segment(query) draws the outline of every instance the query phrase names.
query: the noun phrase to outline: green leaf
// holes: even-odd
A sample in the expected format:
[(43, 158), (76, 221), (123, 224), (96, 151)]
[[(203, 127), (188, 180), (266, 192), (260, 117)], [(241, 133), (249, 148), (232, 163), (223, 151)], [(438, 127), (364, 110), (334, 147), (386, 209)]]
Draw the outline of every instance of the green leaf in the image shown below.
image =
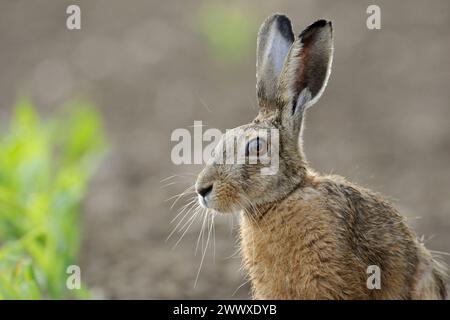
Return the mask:
[(9, 132), (3, 133), (0, 142), (0, 299), (41, 299), (46, 298), (61, 299), (66, 297), (85, 298), (89, 297), (89, 292), (85, 287), (77, 293), (69, 292), (66, 287), (66, 267), (71, 264), (75, 264), (78, 257), (81, 239), (80, 208), (88, 183), (106, 152), (106, 146), (101, 118), (93, 106), (82, 102), (74, 102), (62, 113), (45, 120), (40, 118), (31, 102), (26, 99), (20, 99), (16, 106)]

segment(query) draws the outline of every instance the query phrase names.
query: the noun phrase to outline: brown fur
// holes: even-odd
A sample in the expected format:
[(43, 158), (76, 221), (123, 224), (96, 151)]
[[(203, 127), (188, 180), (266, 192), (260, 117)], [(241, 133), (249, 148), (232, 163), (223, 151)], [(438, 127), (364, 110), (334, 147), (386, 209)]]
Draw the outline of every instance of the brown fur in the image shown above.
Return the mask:
[[(245, 213), (241, 225), (241, 246), (244, 258), (244, 264), (252, 283), (254, 297), (259, 299), (441, 299), (445, 297), (442, 291), (443, 280), (439, 277), (430, 277), (429, 282), (423, 289), (416, 287), (424, 273), (419, 268), (419, 260), (430, 269), (436, 268), (435, 263), (424, 247), (418, 243), (414, 235), (394, 208), (379, 196), (352, 184), (337, 176), (320, 177), (309, 173), (305, 183), (280, 202), (275, 203), (257, 216), (250, 212)], [(368, 277), (366, 270), (369, 265), (378, 265), (381, 269), (381, 290), (368, 290), (366, 283)]]

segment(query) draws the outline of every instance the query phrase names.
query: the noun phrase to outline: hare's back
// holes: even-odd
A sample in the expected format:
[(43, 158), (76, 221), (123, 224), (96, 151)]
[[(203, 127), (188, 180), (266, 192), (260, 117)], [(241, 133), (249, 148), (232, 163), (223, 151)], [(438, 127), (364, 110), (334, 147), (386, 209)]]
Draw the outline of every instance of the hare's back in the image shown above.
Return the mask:
[[(442, 294), (443, 273), (439, 264), (432, 258), (430, 253), (423, 245), (419, 243), (415, 234), (407, 224), (405, 219), (388, 201), (378, 194), (349, 182), (341, 177), (333, 176), (321, 180), (316, 186), (322, 196), (330, 213), (337, 217), (337, 232), (347, 247), (366, 267), (375, 265), (381, 270), (381, 282), (385, 288), (373, 292), (375, 298), (402, 298), (411, 299), (422, 295), (432, 297), (426, 292), (432, 292), (434, 298), (439, 298), (435, 293)], [(427, 272), (421, 272), (424, 265), (429, 272), (431, 277), (426, 277)]]

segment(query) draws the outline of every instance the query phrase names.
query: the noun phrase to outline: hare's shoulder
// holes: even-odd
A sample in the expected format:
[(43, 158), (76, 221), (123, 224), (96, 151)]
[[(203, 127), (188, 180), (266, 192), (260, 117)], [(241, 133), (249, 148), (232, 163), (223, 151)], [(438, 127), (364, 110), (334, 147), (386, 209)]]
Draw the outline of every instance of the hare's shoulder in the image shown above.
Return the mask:
[(407, 225), (406, 220), (384, 197), (379, 194), (350, 182), (344, 178), (339, 176), (328, 176), (324, 177), (314, 177), (309, 185), (296, 191), (294, 197), (298, 203), (303, 203), (302, 207), (313, 207), (321, 219), (327, 218), (335, 224), (335, 229), (340, 232), (342, 237), (349, 238), (350, 243), (357, 243), (367, 245), (373, 245), (373, 243), (380, 243), (379, 239), (383, 239), (383, 245), (389, 246), (395, 243), (407, 241), (409, 245), (415, 240), (415, 236)]
[(399, 221), (404, 219), (391, 203), (385, 197), (378, 193), (358, 185), (349, 181), (343, 177), (335, 175), (320, 177), (314, 177), (311, 184), (311, 188), (315, 189), (315, 193), (320, 196), (328, 208), (345, 216), (352, 215), (356, 215), (359, 220), (369, 219), (367, 220), (381, 219), (381, 222), (385, 223), (389, 221)]

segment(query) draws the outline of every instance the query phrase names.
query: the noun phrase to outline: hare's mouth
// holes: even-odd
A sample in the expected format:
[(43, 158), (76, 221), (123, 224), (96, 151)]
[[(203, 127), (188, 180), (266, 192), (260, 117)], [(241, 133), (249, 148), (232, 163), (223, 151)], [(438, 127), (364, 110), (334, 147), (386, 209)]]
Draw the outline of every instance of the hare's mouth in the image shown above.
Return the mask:
[(211, 208), (209, 204), (210, 201), (211, 203), (211, 200), (208, 200), (208, 196), (204, 196), (198, 195), (198, 200), (201, 206), (205, 208), (209, 209)]
[(213, 210), (219, 213), (225, 214), (232, 213), (236, 212), (242, 209), (238, 204), (230, 200), (224, 201), (220, 201), (221, 198), (217, 195), (213, 193), (211, 193), (205, 196), (199, 195), (198, 196), (198, 201), (200, 205), (204, 208)]
[(231, 183), (217, 180), (212, 182), (210, 181), (200, 181), (196, 186), (196, 190), (199, 203), (201, 207), (219, 212), (220, 213), (230, 213), (238, 211), (241, 209), (240, 190)]
[(222, 207), (218, 202), (217, 204), (217, 200), (214, 194), (212, 193), (203, 196), (199, 194), (198, 197), (198, 201), (201, 207), (205, 208), (206, 209), (211, 209), (218, 212), (223, 213), (224, 213), (224, 211)]

